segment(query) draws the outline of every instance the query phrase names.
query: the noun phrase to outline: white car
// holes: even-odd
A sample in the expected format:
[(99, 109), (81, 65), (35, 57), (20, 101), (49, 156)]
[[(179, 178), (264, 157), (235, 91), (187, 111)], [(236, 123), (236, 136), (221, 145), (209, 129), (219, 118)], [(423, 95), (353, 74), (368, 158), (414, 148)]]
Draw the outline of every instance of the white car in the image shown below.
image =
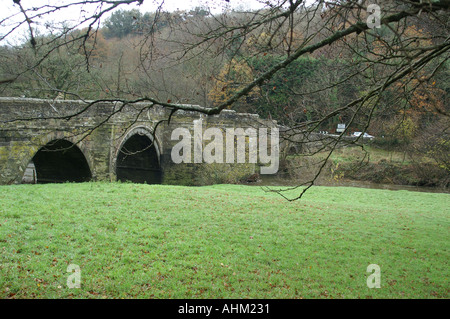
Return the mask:
[[(375, 137), (369, 134), (365, 133), (364, 133), (362, 137), (364, 138), (368, 138), (371, 139), (375, 138)], [(352, 136), (358, 137), (361, 136), (362, 132), (354, 132)]]

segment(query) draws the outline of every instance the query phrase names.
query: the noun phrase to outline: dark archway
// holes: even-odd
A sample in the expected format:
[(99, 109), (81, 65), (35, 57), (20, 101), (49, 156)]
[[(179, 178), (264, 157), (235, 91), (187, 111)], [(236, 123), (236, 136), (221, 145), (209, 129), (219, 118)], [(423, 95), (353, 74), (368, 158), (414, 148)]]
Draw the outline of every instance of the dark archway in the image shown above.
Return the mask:
[(161, 184), (161, 171), (157, 152), (152, 140), (148, 136), (139, 134), (134, 134), (123, 144), (117, 157), (116, 168), (117, 179), (120, 181), (129, 181), (137, 183), (157, 184)]
[(79, 148), (71, 142), (64, 140), (55, 140), (50, 142), (36, 153), (32, 160), (34, 164), (36, 175), (36, 183), (50, 183), (73, 182), (84, 182), (89, 181), (92, 177), (90, 169), (85, 157)]

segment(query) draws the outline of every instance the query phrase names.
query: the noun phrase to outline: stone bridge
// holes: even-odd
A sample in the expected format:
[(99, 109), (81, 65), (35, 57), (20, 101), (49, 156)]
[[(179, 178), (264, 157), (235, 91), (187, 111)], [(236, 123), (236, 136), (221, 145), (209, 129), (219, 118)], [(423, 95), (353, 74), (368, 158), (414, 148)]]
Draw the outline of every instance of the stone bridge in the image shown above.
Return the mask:
[[(0, 184), (61, 182), (104, 181), (128, 181), (153, 184), (158, 183), (188, 185), (235, 182), (256, 172), (261, 163), (230, 161), (224, 164), (212, 163), (195, 163), (184, 162), (177, 164), (171, 158), (172, 149), (179, 141), (173, 139), (173, 131), (177, 128), (186, 128), (195, 139), (194, 121), (201, 121), (203, 128), (214, 127), (224, 130), (228, 128), (275, 128), (276, 122), (260, 119), (256, 114), (241, 114), (227, 109), (218, 115), (208, 116), (194, 112), (178, 111), (171, 117), (170, 125), (167, 121), (159, 122), (169, 118), (170, 110), (159, 106), (146, 103), (127, 104), (104, 102), (95, 104), (80, 114), (68, 120), (64, 116), (78, 112), (86, 108), (87, 102), (72, 100), (50, 100), (0, 97)], [(249, 144), (249, 136), (243, 137)], [(234, 143), (239, 138), (236, 134)]]

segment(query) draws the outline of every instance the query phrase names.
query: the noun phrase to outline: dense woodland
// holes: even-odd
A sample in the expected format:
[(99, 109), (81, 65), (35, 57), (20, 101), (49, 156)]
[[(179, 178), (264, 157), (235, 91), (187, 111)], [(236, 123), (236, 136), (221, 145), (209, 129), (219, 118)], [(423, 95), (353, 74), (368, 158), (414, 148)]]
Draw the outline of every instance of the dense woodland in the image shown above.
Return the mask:
[[(256, 12), (239, 12), (235, 10), (214, 14), (207, 8), (198, 7), (190, 11), (154, 12), (120, 9), (103, 19), (95, 31), (67, 26), (64, 32), (55, 28), (36, 30), (31, 41), (29, 36), (19, 45), (3, 45), (0, 50), (1, 95), (35, 98), (82, 99), (90, 100), (116, 98), (133, 100), (146, 95), (167, 103), (196, 104), (207, 107), (220, 105), (228, 100), (241, 89), (290, 56), (296, 48), (320, 41), (368, 16), (364, 6), (345, 7), (345, 1), (336, 5), (319, 2), (310, 7), (303, 5), (271, 21), (275, 11), (270, 8)], [(448, 14), (438, 19), (423, 13), (398, 22), (395, 26), (384, 24), (367, 32), (350, 34), (341, 41), (337, 41), (302, 55), (264, 81), (255, 86), (243, 97), (231, 105), (238, 112), (258, 113), (261, 117), (274, 119), (289, 127), (316, 122), (312, 130), (334, 132), (338, 123), (347, 123), (349, 127), (345, 134), (350, 134), (354, 131), (366, 131), (377, 137), (376, 141), (380, 146), (429, 155), (443, 169), (450, 172), (448, 119), (450, 82), (449, 77), (450, 65), (448, 52), (435, 56), (432, 61), (414, 71), (412, 76), (402, 77), (383, 89), (377, 96), (364, 99), (364, 103), (352, 105), (352, 101), (360, 99), (389, 78), (405, 63), (413, 64), (415, 55), (448, 42)], [(382, 9), (388, 8), (395, 14), (404, 3), (393, 5), (395, 1), (378, 1)]]

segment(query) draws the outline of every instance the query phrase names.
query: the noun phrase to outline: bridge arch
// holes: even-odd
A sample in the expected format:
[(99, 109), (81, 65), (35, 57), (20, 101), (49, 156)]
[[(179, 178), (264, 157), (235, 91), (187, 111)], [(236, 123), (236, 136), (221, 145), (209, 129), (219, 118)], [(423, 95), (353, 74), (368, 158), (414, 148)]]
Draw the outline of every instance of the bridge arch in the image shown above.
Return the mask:
[(92, 179), (92, 175), (89, 163), (86, 157), (79, 147), (67, 139), (61, 138), (57, 138), (48, 142), (37, 150), (29, 162), (24, 174), (22, 182), (41, 183), (81, 182), (85, 182)]
[(160, 146), (155, 136), (151, 133), (150, 129), (144, 126), (139, 126), (132, 129), (126, 134), (117, 148), (112, 161), (113, 165), (112, 169), (116, 174), (118, 181), (129, 181), (137, 183), (157, 184), (161, 183), (162, 176), (160, 158)]

